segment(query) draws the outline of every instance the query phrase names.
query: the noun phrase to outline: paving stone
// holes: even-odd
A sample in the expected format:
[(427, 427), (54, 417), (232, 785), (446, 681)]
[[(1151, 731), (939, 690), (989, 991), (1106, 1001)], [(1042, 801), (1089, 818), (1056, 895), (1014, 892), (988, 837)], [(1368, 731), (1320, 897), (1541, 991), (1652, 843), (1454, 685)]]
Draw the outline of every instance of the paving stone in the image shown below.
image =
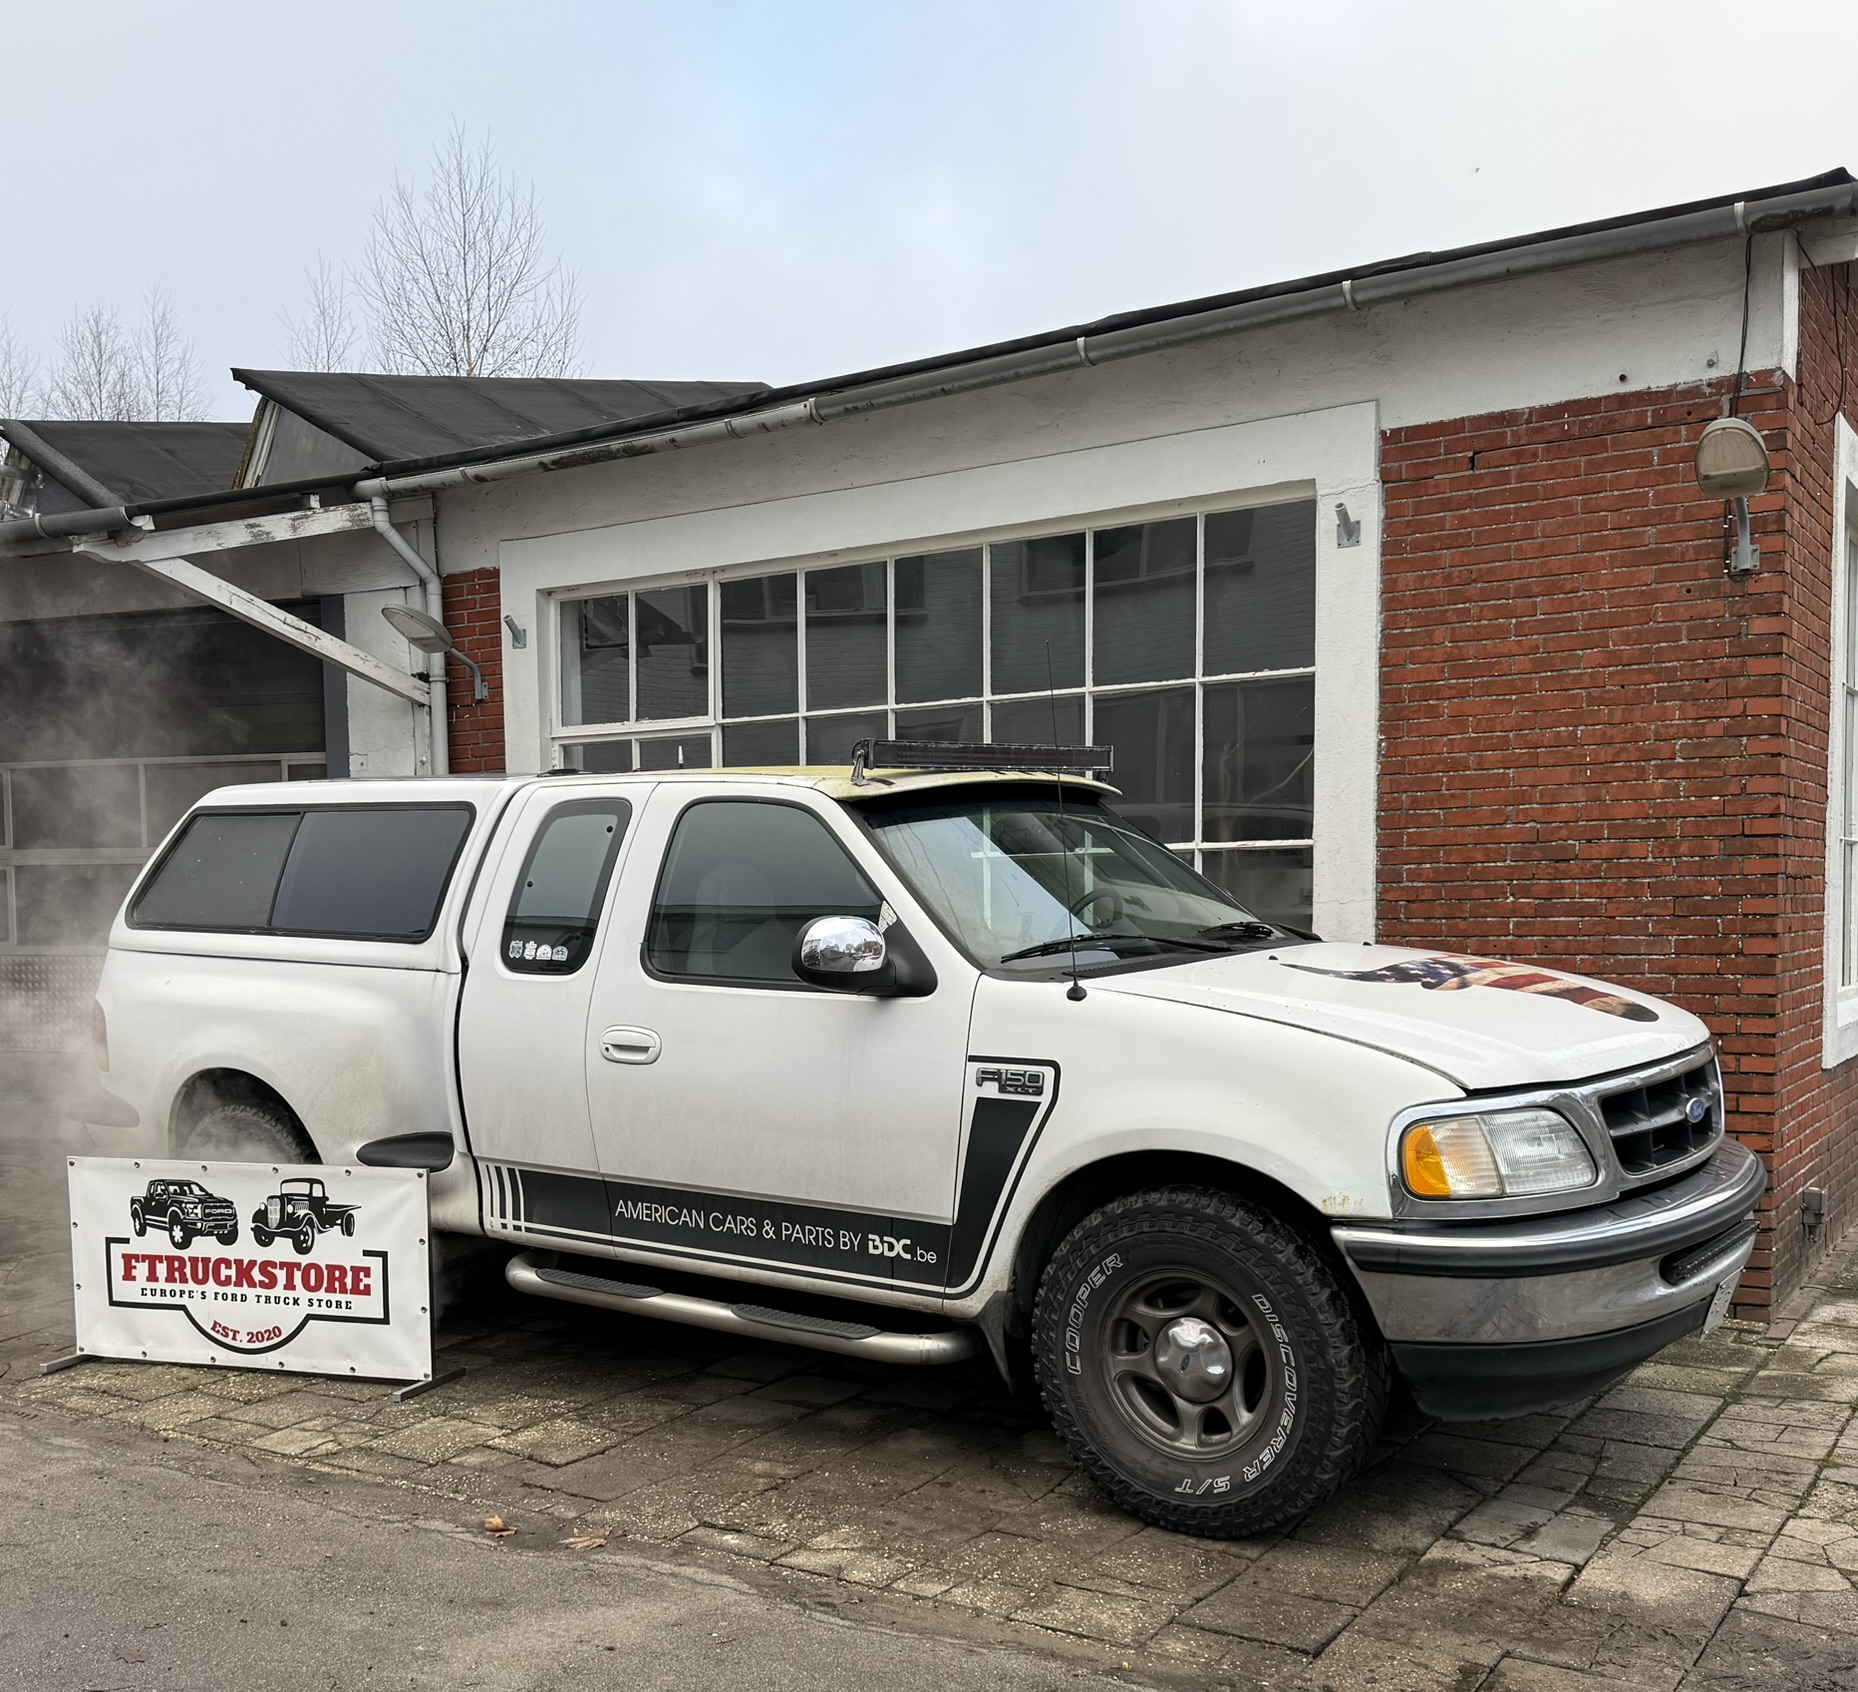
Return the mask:
[(1232, 1549), (1229, 1542), (1202, 1541), (1150, 1527), (1122, 1539), (1086, 1565), (1086, 1572), (1094, 1571), (1137, 1586), (1192, 1599), (1203, 1597), (1227, 1584), (1244, 1570), (1248, 1561)]
[(1479, 1543), (1509, 1547), (1554, 1519), (1555, 1511), (1500, 1496), (1478, 1505), (1457, 1523), (1451, 1531), (1455, 1536)]
[(1744, 1580), (1760, 1561), (1761, 1553), (1758, 1549), (1730, 1544), (1693, 1534), (1675, 1533), (1646, 1549), (1644, 1555), (1651, 1562)]
[(1403, 1460), (1441, 1469), (1453, 1474), (1510, 1480), (1535, 1457), (1535, 1448), (1470, 1437), (1455, 1430), (1439, 1429), (1428, 1433), (1406, 1447), (1402, 1454)]
[(432, 1416), (412, 1425), (394, 1430), (373, 1440), (373, 1449), (391, 1456), (429, 1463), (450, 1459), (469, 1447), (490, 1442), (497, 1431), (491, 1426), (460, 1417)]
[(1329, 1646), (1296, 1684), (1313, 1692), (1449, 1692), (1466, 1692), (1481, 1685), (1494, 1658), (1476, 1646), (1445, 1637), (1423, 1642), (1389, 1639), (1351, 1631)]
[(1829, 1692), (1850, 1687), (1858, 1677), (1858, 1636), (1831, 1632), (1821, 1627), (1766, 1614), (1738, 1602), (1704, 1650), (1685, 1684), (1685, 1692), (1774, 1692), (1782, 1688), (1798, 1692)]
[(1582, 1567), (1594, 1556), (1612, 1533), (1615, 1525), (1610, 1518), (1580, 1511), (1569, 1510), (1558, 1513), (1538, 1530), (1514, 1543), (1513, 1549), (1526, 1554)]
[(114, 1419), (157, 1431), (168, 1431), (184, 1427), (190, 1423), (224, 1415), (236, 1407), (232, 1401), (204, 1392), (184, 1392), (121, 1407), (114, 1412)]
[(1479, 1692), (1621, 1692), (1627, 1684), (1615, 1678), (1586, 1671), (1538, 1663), (1515, 1657), (1507, 1657), (1500, 1661)]
[(1011, 1620), (1119, 1644), (1136, 1644), (1150, 1637), (1175, 1616), (1175, 1606), (1152, 1598), (1137, 1598), (1091, 1591), (1056, 1582), (1041, 1591), (1033, 1601), (1012, 1613)]
[(1318, 1651), (1341, 1633), (1360, 1613), (1352, 1606), (1237, 1581), (1187, 1611), (1183, 1619), (1193, 1627), (1311, 1652)]
[(1789, 1514), (1785, 1507), (1738, 1494), (1736, 1491), (1674, 1480), (1659, 1488), (1648, 1502), (1645, 1513), (1681, 1521), (1749, 1529), (1767, 1533), (1777, 1533)]
[(1344, 1545), (1381, 1552), (1419, 1554), (1436, 1541), (1443, 1532), (1480, 1501), (1480, 1493), (1441, 1472), (1392, 1460), (1368, 1470), (1306, 1518), (1293, 1535), (1301, 1541)]
[(1574, 1573), (1571, 1566), (1465, 1542), (1441, 1541), (1416, 1562), (1365, 1610), (1358, 1628), (1364, 1633), (1422, 1643), (1450, 1636), (1460, 1654), (1476, 1654), (1494, 1663), (1514, 1637), (1556, 1601)]
[(878, 1556), (864, 1551), (848, 1549), (819, 1550), (803, 1547), (782, 1556), (779, 1560), (781, 1566), (848, 1581), (861, 1586), (884, 1587), (910, 1571), (910, 1565), (900, 1560)]
[(1566, 1596), (1569, 1606), (1597, 1608), (1653, 1628), (1667, 1628), (1688, 1635), (1700, 1649), (1738, 1594), (1738, 1583), (1732, 1578), (1650, 1560), (1643, 1550), (1615, 1540), (1583, 1569)]
[(568, 1419), (540, 1422), (489, 1441), (495, 1448), (554, 1467), (562, 1467), (611, 1448), (625, 1437), (606, 1428)]
[(1723, 1406), (1721, 1397), (1625, 1384), (1604, 1395), (1594, 1407), (1570, 1425), (1569, 1432), (1580, 1437), (1623, 1441), (1638, 1445), (1681, 1448), (1690, 1444)]
[(1369, 1604), (1399, 1576), (1410, 1560), (1400, 1555), (1289, 1540), (1266, 1550), (1240, 1578), (1242, 1582), (1311, 1598), (1324, 1599), (1359, 1608)]

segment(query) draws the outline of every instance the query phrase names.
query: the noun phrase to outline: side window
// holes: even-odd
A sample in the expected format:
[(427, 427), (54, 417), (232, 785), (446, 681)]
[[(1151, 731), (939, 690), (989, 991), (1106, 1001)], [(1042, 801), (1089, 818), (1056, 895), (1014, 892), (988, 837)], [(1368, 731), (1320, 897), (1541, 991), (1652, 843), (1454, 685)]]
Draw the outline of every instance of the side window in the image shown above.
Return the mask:
[(646, 958), (650, 968), (667, 977), (794, 984), (790, 956), (800, 930), (815, 917), (846, 914), (877, 921), (882, 901), (823, 823), (807, 810), (788, 804), (746, 801), (698, 801), (683, 812), (667, 853), (647, 932)]
[(631, 812), (631, 804), (621, 798), (567, 802), (551, 810), (530, 846), (504, 923), (501, 955), (506, 968), (519, 973), (564, 975), (578, 970), (590, 954), (606, 892)]
[(278, 883), (301, 819), (301, 813), (202, 813), (191, 820), (136, 901), (129, 920), (137, 928), (257, 931), (267, 928)]

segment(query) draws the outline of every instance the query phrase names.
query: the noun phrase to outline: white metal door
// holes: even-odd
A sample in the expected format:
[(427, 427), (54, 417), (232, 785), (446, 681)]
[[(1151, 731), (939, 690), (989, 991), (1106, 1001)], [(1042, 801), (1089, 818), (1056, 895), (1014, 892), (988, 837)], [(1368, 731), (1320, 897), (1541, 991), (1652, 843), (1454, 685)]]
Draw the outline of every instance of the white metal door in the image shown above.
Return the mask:
[(490, 868), (477, 904), (459, 1020), (459, 1078), (472, 1151), (479, 1164), (482, 1212), (487, 1231), (581, 1248), (607, 1244), (608, 1207), (588, 1115), (584, 1055), (601, 913), (620, 874), (637, 805), (651, 791), (648, 783), (606, 791), (541, 787), (526, 795), (505, 827), (502, 859)]
[[(714, 1260), (754, 1263), (852, 1279), (939, 1287), (953, 1200), (966, 1085), (966, 1041), (976, 973), (909, 903), (886, 866), (834, 806), (801, 789), (747, 798), (740, 786), (710, 788), (681, 783), (660, 786), (639, 820), (594, 983), (586, 1058), (592, 1129), (620, 1240)], [(902, 918), (937, 970), (938, 988), (926, 997), (885, 999), (749, 981), (670, 978), (650, 966), (644, 947), (665, 851), (691, 806), (715, 803), (792, 805), (820, 825), (891, 914)], [(723, 878), (760, 873), (748, 847)], [(787, 940), (771, 933), (763, 959), (783, 955)]]

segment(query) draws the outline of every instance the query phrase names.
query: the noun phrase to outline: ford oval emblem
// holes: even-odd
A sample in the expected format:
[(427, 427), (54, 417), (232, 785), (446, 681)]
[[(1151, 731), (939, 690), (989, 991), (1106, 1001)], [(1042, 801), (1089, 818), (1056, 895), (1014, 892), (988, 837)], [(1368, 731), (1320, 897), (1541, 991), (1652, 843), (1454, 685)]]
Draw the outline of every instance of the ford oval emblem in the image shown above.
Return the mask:
[(1702, 1097), (1691, 1097), (1687, 1103), (1685, 1110), (1686, 1119), (1693, 1125), (1702, 1123), (1708, 1114), (1709, 1108), (1708, 1101)]

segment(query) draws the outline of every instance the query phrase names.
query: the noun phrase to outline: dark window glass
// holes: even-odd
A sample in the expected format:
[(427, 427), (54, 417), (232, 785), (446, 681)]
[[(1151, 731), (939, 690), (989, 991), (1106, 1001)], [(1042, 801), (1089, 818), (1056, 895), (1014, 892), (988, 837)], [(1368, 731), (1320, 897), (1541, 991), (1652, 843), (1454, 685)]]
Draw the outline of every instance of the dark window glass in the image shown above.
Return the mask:
[[(319, 763), (314, 764), (291, 764), (286, 771), (285, 779), (290, 781), (311, 780), (322, 780), (327, 778), (327, 765)], [(246, 780), (261, 779), (247, 775)]]
[(1242, 511), (1212, 514), (1205, 518), (1205, 618), (1203, 675), (1312, 666), (1314, 659), (1315, 502), (1306, 501)]
[(302, 814), (297, 812), (233, 814), (204, 812), (191, 819), (137, 899), (129, 920), (136, 927), (257, 930), (267, 927), (279, 879)]
[(636, 594), (635, 620), (637, 651), (637, 714), (640, 721), (703, 716), (709, 712), (708, 651), (708, 585), (700, 584)]
[(1307, 931), (1311, 922), (1311, 848), (1206, 851), (1201, 853), (1201, 872), (1247, 910), (1260, 918)]
[(895, 560), (896, 697), (899, 702), (936, 700), (978, 696), (982, 690), (982, 554), (978, 549)]
[(985, 739), (982, 727), (982, 707), (977, 704), (912, 711), (897, 711), (896, 716), (896, 740), (914, 743), (978, 743)]
[(569, 724), (631, 721), (630, 676), (630, 595), (619, 595), (564, 602), (561, 611), (562, 720)]
[(707, 769), (713, 767), (712, 737), (707, 734), (642, 740), (637, 743), (638, 766), (641, 770), (654, 771), (684, 769)]
[(1189, 678), (1194, 674), (1195, 520), (1187, 518), (1095, 532), (1094, 543), (1093, 679), (1098, 685)]
[(1194, 709), (1191, 687), (1096, 699), (1094, 709), (1095, 741), (1114, 749), (1114, 770), (1110, 779), (1122, 795), (1116, 806), (1122, 815), (1163, 842), (1193, 839)]
[(878, 562), (805, 572), (807, 706), (812, 709), (884, 703), (888, 680), (886, 653), (886, 566)]
[(723, 714), (727, 717), (762, 716), (797, 709), (797, 575), (786, 574), (723, 582), (719, 588), (722, 643)]
[(1313, 831), (1313, 678), (1206, 686), (1204, 701), (1203, 840), (1220, 841), (1309, 838)]
[(602, 799), (566, 803), (551, 810), (528, 851), (503, 929), (502, 956), (506, 968), (520, 973), (567, 974), (577, 970), (590, 954), (614, 863), (629, 819), (631, 806), (624, 800)]
[(879, 740), (888, 737), (886, 714), (881, 712), (807, 718), (806, 761), (807, 765), (849, 765), (857, 742), (864, 739)]
[(11, 775), (15, 837), (13, 844), (18, 848), (105, 847), (135, 847), (142, 846), (140, 782), (137, 768), (131, 764), (87, 766), (74, 765), (16, 768)]
[(635, 767), (634, 743), (628, 739), (575, 744), (563, 746), (563, 768), (586, 773), (630, 773)]
[(778, 804), (719, 801), (694, 803), (681, 816), (667, 856), (648, 929), (647, 958), (652, 968), (669, 976), (792, 984), (791, 953), (802, 927), (820, 915), (848, 915), (877, 920), (881, 900), (822, 822), (804, 809)]
[(100, 946), (105, 942), (115, 914), (139, 871), (136, 865), (83, 865), (21, 864), (14, 869), (19, 945), (73, 945)]
[(347, 808), (305, 812), (279, 884), (272, 914), (272, 927), (281, 932), (404, 940), (421, 940), (431, 932), (447, 882), (472, 816), (469, 808), (454, 806)]
[(1085, 541), (1082, 533), (995, 544), (991, 547), (992, 657), (991, 687), (998, 694), (1080, 686), (1084, 679)]
[(1082, 696), (1072, 695), (995, 703), (992, 707), (991, 742), (1008, 745), (1078, 745), (1084, 742), (1084, 714)]
[(782, 720), (726, 725), (723, 730), (723, 763), (730, 767), (792, 767), (800, 763), (798, 725), (796, 718)]

